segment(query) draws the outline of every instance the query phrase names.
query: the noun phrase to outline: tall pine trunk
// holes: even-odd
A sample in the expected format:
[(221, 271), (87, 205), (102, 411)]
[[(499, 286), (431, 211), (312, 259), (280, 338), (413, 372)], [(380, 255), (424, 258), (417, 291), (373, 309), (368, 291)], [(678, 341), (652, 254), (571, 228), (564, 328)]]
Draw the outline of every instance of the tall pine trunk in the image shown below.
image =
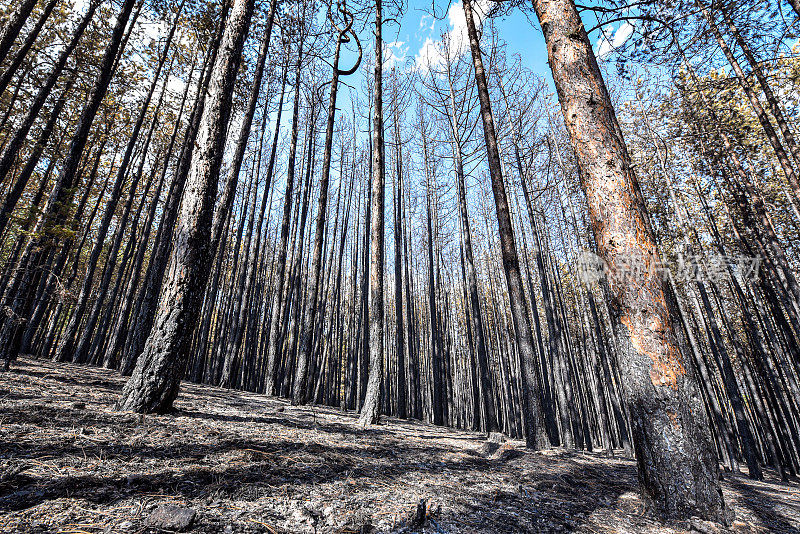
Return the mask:
[(8, 55), (12, 47), (22, 28), (28, 19), (37, 3), (37, 0), (20, 0), (16, 8), (7, 22), (0, 30), (0, 64), (4, 61)]
[[(322, 265), (323, 244), (326, 224), (329, 182), (337, 96), (340, 75), (349, 75), (357, 69), (360, 59), (350, 71), (342, 71), (339, 66), (341, 45), (349, 40), (347, 34), (351, 29), (353, 22), (352, 16), (339, 6), (346, 23), (345, 27), (338, 31), (333, 64), (333, 71), (329, 98), (322, 174), (320, 182), (314, 240), (314, 247), (311, 258), (308, 298), (304, 314), (301, 323), (296, 372), (292, 392), (292, 404), (304, 404), (308, 397), (307, 382), (317, 310), (317, 305)], [(313, 159), (313, 153), (308, 156)], [(353, 36), (358, 40), (353, 31)]]
[(359, 423), (363, 426), (377, 423), (380, 416), (380, 384), (383, 376), (384, 295), (384, 260), (385, 254), (384, 243), (385, 165), (382, 86), (383, 68), (382, 12), (383, 8), (383, 0), (376, 0), (375, 29), (374, 28), (375, 41), (374, 92), (372, 124), (372, 168), (371, 223), (369, 277), (369, 370), (364, 401), (360, 414)]
[(177, 228), (173, 239), (174, 243), (153, 329), (131, 377), (124, 388), (117, 408), (144, 413), (164, 413), (169, 411), (178, 392), (187, 359), (191, 336), (199, 316), (198, 312), (209, 274), (216, 245), (211, 239), (211, 228), (219, 173), (222, 163), (235, 83), (242, 57), (242, 50), (253, 13), (254, 0), (235, 0), (232, 8), (214, 68), (190, 170), (181, 204), (181, 224)]
[(718, 477), (719, 470), (709, 431), (709, 424), (695, 380), (683, 355), (681, 343), (672, 322), (676, 320), (674, 297), (667, 286), (653, 270), (631, 282), (619, 268), (626, 262), (640, 260), (649, 264), (659, 258), (652, 229), (613, 107), (583, 24), (572, 0), (534, 0), (533, 4), (545, 35), (550, 64), (568, 132), (581, 170), (581, 184), (587, 196), (592, 227), (599, 251), (610, 267), (609, 283), (617, 335), (619, 359), (631, 421), (641, 489), (647, 500), (665, 516), (688, 519), (693, 516), (724, 522), (727, 516)]
[(522, 401), (527, 445), (532, 448), (541, 449), (550, 445), (545, 426), (541, 394), (536, 367), (536, 355), (529, 315), (525, 301), (524, 288), (516, 246), (509, 205), (503, 177), (501, 160), (490, 100), (488, 87), (471, 0), (463, 0), (462, 5), (464, 10), (480, 105), (484, 134), (501, 244), (501, 252), (510, 302), (515, 333), (522, 366), (521, 381), (523, 392)]

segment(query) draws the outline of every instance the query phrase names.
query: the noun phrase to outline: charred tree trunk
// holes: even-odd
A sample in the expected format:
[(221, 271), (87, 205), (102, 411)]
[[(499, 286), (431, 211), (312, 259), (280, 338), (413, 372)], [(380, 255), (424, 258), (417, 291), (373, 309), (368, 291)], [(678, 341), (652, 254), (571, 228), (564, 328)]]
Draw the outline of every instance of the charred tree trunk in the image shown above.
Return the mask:
[(147, 413), (164, 413), (171, 410), (184, 372), (191, 335), (197, 322), (199, 309), (217, 243), (211, 241), (211, 227), (219, 172), (222, 162), (234, 88), (241, 60), (243, 46), (249, 27), (255, 0), (234, 0), (213, 73), (189, 176), (181, 205), (181, 224), (174, 235), (174, 245), (153, 329), (131, 377), (125, 385), (118, 405), (119, 409)]
[(372, 139), (372, 180), (370, 258), (369, 331), (369, 371), (366, 393), (359, 419), (360, 425), (365, 426), (378, 423), (381, 411), (380, 386), (383, 374), (384, 297), (384, 220), (385, 166), (382, 81), (383, 73), (383, 63), (382, 16), (383, 0), (376, 0), (375, 30), (375, 52)]
[(631, 283), (620, 269), (623, 263), (640, 259), (648, 264), (659, 258), (649, 219), (611, 101), (587, 35), (574, 3), (570, 0), (534, 0), (533, 4), (545, 35), (550, 63), (565, 121), (581, 170), (581, 183), (588, 199), (590, 216), (599, 252), (610, 267), (610, 285), (621, 369), (626, 382), (626, 396), (631, 419), (641, 488), (646, 498), (665, 516), (688, 519), (691, 515), (725, 523), (728, 519), (719, 483), (718, 466), (708, 429), (709, 425), (693, 374), (687, 371), (680, 340), (673, 325), (675, 318), (674, 296), (667, 285), (652, 271)]
[(37, 0), (21, 0), (9, 19), (0, 31), (0, 64), (4, 61), (8, 55), (12, 47), (22, 28), (28, 19), (37, 3)]
[(20, 47), (15, 53), (9, 64), (0, 76), (0, 96), (3, 93), (22, 64), (28, 53), (33, 46), (40, 33), (53, 11), (59, 0), (50, 0), (45, 6), (33, 27)]
[(503, 264), (506, 277), (515, 332), (522, 365), (523, 411), (527, 445), (532, 448), (540, 449), (549, 447), (549, 439), (546, 432), (539, 381), (536, 368), (536, 355), (531, 326), (524, 295), (524, 285), (522, 279), (512, 223), (502, 170), (500, 155), (491, 107), (488, 87), (471, 0), (463, 0), (463, 5), (480, 104), (487, 155), (495, 203)]
[[(99, 4), (99, 1), (93, 1), (79, 23), (73, 33), (70, 41), (62, 51), (55, 63), (52, 70), (29, 106), (27, 112), (11, 138), (7, 143), (0, 157), (0, 182), (3, 182), (10, 172), (22, 146), (26, 139), (29, 132), (52, 90), (55, 86), (68, 61), (78, 44), (84, 32), (90, 23)], [(13, 211), (27, 184), (27, 180), (22, 174), (17, 180), (12, 190), (6, 197), (0, 210), (0, 234), (4, 230), (11, 212)]]
[(292, 392), (292, 404), (304, 404), (308, 398), (307, 381), (317, 310), (317, 305), (322, 265), (323, 244), (325, 231), (333, 138), (339, 76), (353, 74), (360, 64), (360, 56), (354, 67), (346, 71), (339, 68), (341, 45), (349, 41), (347, 33), (351, 33), (358, 44), (358, 38), (352, 29), (353, 17), (339, 4), (339, 9), (345, 21), (345, 27), (340, 29), (334, 24), (338, 31), (329, 99), (323, 164), (318, 201), (313, 251), (311, 259), (308, 296), (304, 315), (300, 326), (301, 330), (299, 342), (296, 372)]
[(298, 57), (295, 68), (293, 116), (285, 193), (278, 254), (275, 262), (276, 276), (272, 286), (273, 290), (271, 316), (267, 341), (267, 360), (265, 382), (265, 392), (269, 395), (276, 394), (276, 376), (279, 363), (278, 359), (281, 348), (281, 330), (283, 303), (283, 288), (285, 283), (287, 256), (292, 208), (292, 202), (294, 195), (294, 181), (296, 170), (296, 153), (299, 133), (300, 93), (303, 36), (298, 47)]
[[(125, 0), (118, 14), (109, 44), (104, 53), (98, 74), (82, 112), (75, 132), (72, 137), (67, 155), (44, 210), (42, 225), (46, 235), (35, 240), (26, 256), (26, 264), (37, 272), (22, 276), (22, 284), (18, 285), (15, 297), (17, 305), (12, 307), (14, 318), (8, 321), (17, 323), (15, 327), (3, 329), (2, 341), (4, 354), (7, 362), (16, 357), (19, 351), (27, 322), (33, 309), (36, 290), (43, 270), (47, 268), (47, 262), (42, 263), (42, 259), (48, 257), (50, 249), (60, 246), (63, 252), (71, 248), (71, 239), (60, 239), (57, 229), (63, 226), (69, 217), (69, 207), (72, 202), (79, 177), (79, 167), (94, 119), (106, 94), (112, 77), (117, 56), (122, 49), (123, 36), (136, 0)], [(88, 23), (87, 16), (82, 22)]]

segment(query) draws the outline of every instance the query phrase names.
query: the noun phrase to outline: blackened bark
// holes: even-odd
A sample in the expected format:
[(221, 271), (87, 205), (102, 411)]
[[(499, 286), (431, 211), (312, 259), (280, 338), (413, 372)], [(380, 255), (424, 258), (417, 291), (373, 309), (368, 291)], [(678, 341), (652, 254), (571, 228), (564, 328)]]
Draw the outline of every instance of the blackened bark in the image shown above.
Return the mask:
[[(397, 90), (397, 79), (394, 75), (394, 132), (396, 168), (393, 192), (394, 208), (394, 248), (395, 256), (394, 260), (395, 290), (395, 341), (397, 369), (395, 382), (397, 393), (397, 416), (403, 419), (408, 419), (407, 394), (408, 386), (406, 376), (406, 364), (407, 342), (405, 336), (405, 330), (403, 310), (403, 286), (404, 278), (403, 267), (408, 259), (404, 256), (403, 243), (402, 209), (403, 199), (403, 161), (402, 140), (400, 134), (399, 96)], [(412, 306), (411, 300), (406, 300), (406, 306)]]
[[(191, 79), (194, 73), (196, 54), (189, 71), (189, 79), (186, 84), (169, 143), (163, 163), (158, 185), (147, 213), (144, 226), (145, 230), (135, 259), (133, 268), (137, 273), (130, 281), (120, 312), (120, 317), (110, 337), (103, 361), (103, 366), (109, 368), (117, 368), (120, 363), (120, 357), (123, 345), (127, 338), (130, 331), (130, 327), (136, 316), (136, 291), (144, 260), (153, 226), (162, 191), (167, 182), (166, 177), (181, 125), (183, 115), (191, 86)], [(150, 270), (148, 264), (148, 268), (145, 272), (145, 281)], [(130, 318), (128, 316), (132, 308), (133, 312)]]
[[(70, 41), (60, 54), (47, 78), (28, 107), (28, 111), (20, 123), (13, 136), (7, 143), (0, 157), (0, 183), (4, 180), (11, 170), (20, 150), (41, 110), (64, 69), (69, 58), (77, 46), (84, 32), (91, 21), (100, 2), (95, 1), (90, 4), (88, 9), (74, 31)], [(0, 209), (0, 234), (4, 229), (10, 215), (13, 211), (28, 181), (19, 176), (14, 187), (16, 193), (8, 195)]]
[[(340, 71), (339, 62), (341, 46), (349, 40), (348, 35), (353, 25), (353, 17), (340, 6), (339, 8), (346, 22), (345, 27), (338, 31), (329, 99), (323, 165), (318, 201), (314, 241), (308, 285), (308, 297), (304, 317), (302, 321), (295, 378), (293, 385), (292, 404), (305, 404), (307, 397), (307, 381), (317, 309), (317, 302), (319, 290), (323, 248), (327, 211), (328, 195), (336, 105), (340, 75), (354, 72), (358, 67), (360, 60), (348, 71)], [(358, 41), (356, 34), (352, 32), (353, 37)]]
[(382, 19), (383, 0), (376, 0), (375, 31), (375, 52), (372, 139), (372, 179), (370, 257), (369, 334), (369, 371), (365, 396), (358, 423), (363, 426), (378, 423), (381, 411), (380, 384), (383, 376), (384, 352), (383, 342), (384, 326), (384, 226), (385, 162), (383, 120), (383, 97), (382, 92), (383, 60)]
[(0, 31), (0, 64), (4, 61), (8, 55), (16, 39), (32, 12), (38, 0), (21, 0), (18, 4), (16, 9), (7, 22)]
[(118, 405), (119, 409), (147, 413), (164, 413), (170, 411), (183, 376), (191, 334), (197, 322), (199, 309), (215, 250), (215, 244), (211, 240), (211, 229), (219, 172), (222, 162), (234, 88), (241, 60), (243, 44), (247, 35), (254, 6), (254, 0), (234, 0), (218, 57), (213, 72), (190, 172), (181, 204), (181, 225), (175, 230), (174, 243), (153, 329), (131, 377), (125, 385)]
[(38, 37), (42, 29), (52, 13), (59, 0), (50, 0), (45, 6), (34, 26), (28, 34), (25, 40), (15, 53), (9, 64), (0, 76), (0, 94), (2, 94), (8, 86), (11, 81)]
[[(215, 213), (212, 228), (212, 240), (216, 241), (223, 225), (227, 220), (229, 211), (232, 205), (245, 152), (249, 139), (254, 115), (259, 98), (275, 15), (277, 0), (272, 0), (270, 7), (270, 12), (256, 65), (247, 107), (237, 143), (232, 166), (226, 184), (220, 206)], [(222, 387), (230, 387), (230, 369), (242, 337), (244, 328), (244, 307), (240, 306), (238, 310), (234, 310), (235, 317), (233, 327), (234, 341), (228, 343), (225, 353), (225, 359), (221, 384)], [(241, 292), (244, 288), (244, 278), (238, 286), (237, 300), (241, 298)], [(269, 186), (264, 189), (264, 197), (268, 196)], [(253, 216), (251, 214), (251, 229)], [(241, 271), (244, 276), (246, 271)]]
[(501, 244), (501, 252), (508, 289), (517, 344), (522, 364), (523, 413), (525, 422), (526, 442), (529, 447), (539, 449), (549, 447), (549, 440), (545, 428), (541, 394), (537, 375), (535, 349), (530, 321), (525, 301), (524, 290), (506, 190), (503, 178), (502, 167), (486, 77), (471, 0), (463, 0), (462, 4), (464, 9), (480, 104), (486, 148), (498, 222), (498, 227)]
[(591, 221), (599, 251), (611, 268), (610, 286), (621, 370), (626, 382), (626, 397), (630, 414), (641, 488), (647, 500), (665, 516), (687, 519), (692, 516), (724, 522), (728, 519), (718, 479), (718, 466), (709, 431), (709, 425), (694, 377), (687, 369), (678, 336), (674, 327), (674, 295), (657, 274), (652, 272), (631, 283), (620, 269), (623, 263), (639, 258), (648, 263), (659, 258), (652, 229), (613, 107), (589, 40), (574, 3), (570, 0), (534, 0), (533, 4), (545, 35), (551, 68), (566, 124), (581, 171), (581, 184), (587, 196)]
[(141, 354), (152, 329), (156, 315), (157, 300), (160, 295), (173, 242), (172, 239), (179, 212), (180, 202), (184, 192), (190, 168), (196, 140), (203, 114), (211, 78), (220, 48), (219, 44), (223, 36), (231, 3), (226, 1), (222, 7), (221, 17), (200, 76), (198, 86), (198, 96), (189, 119), (176, 170), (172, 180), (156, 238), (152, 256), (134, 313), (134, 323), (128, 335), (120, 371), (125, 376), (130, 375), (136, 362), (136, 358)]
[[(140, 107), (138, 116), (134, 125), (119, 167), (109, 201), (106, 206), (103, 219), (100, 224), (93, 249), (88, 260), (88, 266), (76, 305), (64, 334), (53, 358), (56, 362), (70, 359), (81, 362), (82, 354), (73, 352), (83, 316), (92, 291), (95, 271), (101, 254), (105, 246), (105, 240), (120, 199), (131, 160), (154, 93), (159, 82), (160, 76), (168, 55), (185, 0), (182, 0), (161, 54), (148, 92)], [(131, 201), (141, 174), (135, 173), (125, 210), (126, 214), (130, 212)], [(121, 245), (122, 235), (119, 228), (108, 261), (115, 261), (114, 255)], [(101, 284), (101, 292), (107, 288)], [(119, 226), (124, 227), (124, 218)]]
[(243, 117), (243, 121), (241, 126), (231, 167), (219, 206), (215, 213), (212, 228), (212, 240), (217, 241), (221, 233), (222, 227), (227, 221), (229, 212), (232, 206), (246, 149), (250, 136), (253, 119), (258, 102), (263, 79), (266, 60), (269, 50), (277, 0), (271, 0), (269, 16), (263, 37), (250, 89), (247, 107)]
[(67, 98), (74, 84), (75, 76), (70, 76), (59, 98), (56, 102), (38, 139), (27, 159), (25, 166), (18, 176), (11, 189), (6, 195), (0, 213), (0, 234), (4, 233), (9, 218), (26, 188), (28, 182), (33, 174), (48, 143), (54, 131), (57, 122), (66, 104)]
[[(38, 272), (22, 275), (22, 284), (17, 287), (15, 298), (14, 315), (9, 321), (18, 325), (9, 337), (9, 329), (3, 328), (2, 342), (7, 361), (16, 357), (19, 351), (24, 333), (34, 305), (35, 294), (41, 280), (42, 273), (47, 267), (47, 262), (41, 263), (42, 258), (53, 258), (48, 249), (61, 245), (62, 251), (71, 248), (71, 238), (63, 240), (56, 230), (64, 225), (69, 216), (70, 208), (80, 174), (79, 167), (92, 125), (113, 76), (115, 60), (122, 47), (122, 39), (129, 18), (136, 0), (125, 0), (117, 16), (117, 20), (108, 46), (105, 51), (97, 77), (79, 119), (77, 128), (72, 137), (66, 159), (52, 189), (47, 203), (43, 211), (43, 222), (44, 235), (36, 239), (31, 244), (30, 251), (31, 259), (25, 263)], [(88, 11), (93, 12), (92, 6), (97, 7), (93, 3)], [(88, 17), (84, 17), (84, 22), (88, 23)]]
[(293, 115), (285, 194), (279, 248), (275, 266), (277, 270), (277, 275), (273, 287), (271, 315), (267, 344), (267, 364), (265, 380), (265, 392), (269, 395), (275, 393), (276, 376), (278, 365), (278, 354), (280, 350), (281, 326), (281, 312), (283, 308), (283, 291), (286, 275), (286, 267), (293, 197), (294, 193), (294, 182), (296, 171), (296, 152), (299, 132), (300, 92), (302, 57), (304, 36), (301, 36), (298, 48), (298, 57), (295, 68)]

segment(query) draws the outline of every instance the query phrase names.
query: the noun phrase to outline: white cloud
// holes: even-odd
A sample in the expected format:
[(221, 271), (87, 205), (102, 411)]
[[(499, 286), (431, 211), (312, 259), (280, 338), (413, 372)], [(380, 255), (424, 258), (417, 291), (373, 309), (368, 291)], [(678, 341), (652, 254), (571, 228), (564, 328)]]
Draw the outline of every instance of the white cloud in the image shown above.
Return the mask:
[(437, 68), (441, 66), (444, 58), (441, 47), (441, 44), (428, 37), (425, 41), (415, 57), (415, 67), (426, 70), (432, 68)]
[(424, 13), (420, 19), (419, 27), (419, 31), (426, 27), (426, 21), (429, 19), (433, 19), (432, 15), (425, 14)]
[(626, 22), (615, 31), (611, 40), (604, 34), (598, 42), (599, 46), (597, 52), (598, 57), (602, 58), (625, 44), (631, 36), (635, 28), (631, 23)]
[[(463, 7), (460, 1), (457, 1), (450, 6), (448, 13), (448, 17), (451, 28), (449, 35), (451, 50), (453, 54), (459, 54), (464, 53), (469, 50), (469, 40), (467, 30), (466, 20)], [(478, 0), (473, 2), (473, 11), (477, 28), (479, 32), (482, 27), (485, 15), (488, 13), (491, 7), (491, 0)]]
[[(450, 27), (447, 33), (447, 38), (449, 42), (449, 53), (453, 56), (457, 56), (469, 51), (469, 41), (465, 15), (461, 1), (456, 0), (448, 9), (448, 19)], [(416, 67), (425, 69), (440, 66), (444, 58), (441, 42), (433, 41), (429, 36), (423, 44), (415, 58)], [(484, 18), (491, 6), (491, 0), (478, 0), (473, 2), (473, 10), (478, 30), (482, 28)], [(426, 16), (422, 17), (420, 28), (424, 23)], [(435, 19), (430, 28), (432, 33), (435, 23)]]
[(398, 64), (400, 64), (405, 60), (408, 51), (408, 47), (404, 41), (395, 41), (386, 44), (384, 50), (384, 68), (389, 69)]

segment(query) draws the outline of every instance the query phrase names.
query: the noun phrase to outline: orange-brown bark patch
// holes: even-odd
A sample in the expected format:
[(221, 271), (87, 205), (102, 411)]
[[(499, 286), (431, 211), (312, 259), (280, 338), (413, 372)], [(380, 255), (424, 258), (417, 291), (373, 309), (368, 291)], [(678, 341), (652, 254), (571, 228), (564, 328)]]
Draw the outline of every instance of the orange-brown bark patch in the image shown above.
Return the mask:
[(629, 317), (624, 316), (620, 319), (629, 331), (631, 342), (636, 350), (642, 354), (646, 354), (653, 362), (650, 372), (651, 381), (655, 387), (668, 386), (674, 389), (678, 388), (678, 378), (686, 373), (680, 358), (680, 353), (674, 344), (665, 339), (661, 334), (663, 330), (663, 324), (659, 318), (655, 318), (652, 326), (644, 331), (638, 328), (634, 328)]

